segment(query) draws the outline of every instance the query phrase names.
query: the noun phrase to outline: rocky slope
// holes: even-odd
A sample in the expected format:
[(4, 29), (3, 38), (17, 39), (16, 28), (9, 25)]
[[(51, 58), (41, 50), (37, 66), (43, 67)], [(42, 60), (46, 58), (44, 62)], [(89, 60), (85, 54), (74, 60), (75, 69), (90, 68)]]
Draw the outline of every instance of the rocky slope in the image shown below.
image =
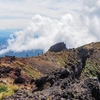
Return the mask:
[[(4, 98), (4, 100), (53, 100), (100, 100), (100, 82), (99, 84), (100, 78), (100, 43), (98, 42), (99, 43), (94, 43), (88, 44), (78, 48), (69, 49), (62, 49), (59, 52), (54, 50), (55, 46), (59, 47), (59, 44), (55, 45), (54, 45), (52, 51), (51, 49), (46, 53), (37, 57), (23, 58), (18, 58), (12, 59), (12, 57), (8, 58), (10, 57), (1, 58), (0, 71), (1, 82), (0, 84), (5, 84), (7, 88), (9, 88), (9, 84), (14, 86), (18, 86), (17, 89), (13, 88), (12, 90), (13, 92), (11, 96), (11, 94), (7, 95), (10, 91), (4, 91), (3, 92), (5, 92), (5, 96), (1, 95), (3, 96), (0, 98)], [(3, 94), (1, 90), (0, 94)]]

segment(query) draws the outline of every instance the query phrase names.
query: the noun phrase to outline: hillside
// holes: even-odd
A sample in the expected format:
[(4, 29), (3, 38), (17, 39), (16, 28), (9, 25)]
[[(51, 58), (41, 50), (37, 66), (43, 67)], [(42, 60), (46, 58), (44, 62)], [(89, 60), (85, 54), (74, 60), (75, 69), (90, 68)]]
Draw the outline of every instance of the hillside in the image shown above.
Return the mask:
[[(66, 49), (65, 47), (58, 52), (59, 51), (55, 52), (49, 50), (49, 51), (44, 54), (35, 57), (17, 58), (13, 56), (8, 56), (1, 58), (0, 59), (0, 96), (1, 100), (5, 98), (4, 100), (17, 100), (15, 99), (22, 100), (100, 100), (100, 82), (99, 84), (100, 78), (100, 42), (96, 42), (98, 43), (92, 43), (79, 47), (80, 48)], [(58, 46), (59, 48), (59, 44), (57, 44)]]

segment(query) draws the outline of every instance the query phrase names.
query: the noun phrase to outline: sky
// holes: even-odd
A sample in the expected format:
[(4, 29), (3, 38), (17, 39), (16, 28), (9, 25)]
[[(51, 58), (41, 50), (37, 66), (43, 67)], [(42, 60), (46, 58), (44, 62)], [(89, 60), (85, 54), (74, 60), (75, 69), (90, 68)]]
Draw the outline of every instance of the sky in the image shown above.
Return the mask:
[(25, 28), (27, 25), (36, 14), (38, 14), (42, 16), (49, 17), (53, 19), (56, 18), (54, 19), (58, 19), (60, 18), (67, 13), (72, 13), (73, 15), (77, 15), (73, 13), (79, 12), (77, 11), (79, 10), (81, 6), (80, 5), (81, 1), (80, 3), (79, 0), (0, 0), (0, 28)]
[(67, 47), (68, 48), (73, 47), (77, 47), (83, 45), (87, 43), (99, 41), (100, 35), (100, 0), (0, 0), (0, 29), (22, 29), (21, 31), (17, 31), (13, 33), (7, 41), (8, 43), (7, 48), (0, 51), (0, 54), (10, 51), (18, 52), (30, 50), (38, 49), (42, 49), (45, 51), (44, 52), (48, 50), (50, 46), (58, 42), (65, 42)]

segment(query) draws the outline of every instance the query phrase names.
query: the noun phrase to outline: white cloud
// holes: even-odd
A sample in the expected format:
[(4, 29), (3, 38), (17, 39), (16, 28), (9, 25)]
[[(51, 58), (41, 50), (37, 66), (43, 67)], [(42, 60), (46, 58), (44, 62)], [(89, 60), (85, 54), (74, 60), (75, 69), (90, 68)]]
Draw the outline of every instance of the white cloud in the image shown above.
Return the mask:
[[(64, 41), (67, 45), (67, 47), (76, 47), (82, 45), (84, 43), (88, 43), (96, 40), (96, 38), (92, 36), (92, 35), (88, 33), (88, 31), (86, 27), (79, 26), (71, 14), (67, 14), (60, 19), (61, 20), (51, 19), (47, 17), (43, 17), (39, 15), (35, 15), (32, 19), (32, 21), (28, 27), (25, 30), (17, 32), (13, 35), (12, 35), (11, 39), (8, 40), (8, 46), (6, 50), (4, 51), (12, 51), (16, 52), (38, 49), (48, 50), (50, 46), (58, 42)], [(1, 54), (2, 52), (2, 51), (0, 52)], [(86, 40), (87, 38), (87, 42)]]
[(26, 28), (29, 23), (30, 20), (26, 19), (15, 19), (17, 20), (13, 19), (8, 20), (10, 19), (3, 19), (1, 20), (0, 21), (0, 29), (7, 29), (5, 28), (10, 29), (21, 29)]
[[(38, 49), (48, 50), (50, 46), (58, 42), (64, 41), (66, 43), (67, 47), (77, 47), (87, 43), (98, 41), (99, 41), (100, 35), (100, 13), (99, 15), (100, 8), (100, 4), (99, 0), (84, 0), (83, 2), (83, 6), (84, 7), (80, 7), (79, 2), (80, 0), (75, 2), (72, 0), (69, 2), (66, 0), (64, 0), (64, 2), (61, 0), (58, 2), (50, 0), (45, 1), (41, 0), (41, 6), (37, 3), (40, 2), (40, 0), (34, 0), (34, 2), (36, 5), (33, 4), (32, 0), (27, 0), (29, 1), (24, 2), (26, 6), (26, 2), (28, 3), (27, 5), (30, 5), (28, 11), (33, 6), (29, 4), (31, 3), (36, 7), (36, 11), (41, 14), (34, 15), (34, 16), (30, 22), (30, 24), (22, 31), (17, 32), (12, 35), (12, 36), (8, 41), (8, 47), (0, 52), (0, 54), (1, 54), (8, 51), (12, 51), (16, 52)], [(67, 8), (65, 7), (66, 3), (68, 4)], [(60, 18), (61, 14), (63, 16)], [(50, 7), (49, 4), (52, 4)], [(66, 15), (64, 15), (65, 13), (66, 11)], [(57, 3), (57, 5), (54, 4)], [(39, 10), (40, 9), (41, 7), (41, 10)], [(79, 9), (81, 8), (81, 10)], [(41, 13), (39, 12), (41, 11)], [(48, 14), (48, 18), (47, 16)], [(35, 10), (34, 11), (35, 13)]]
[(84, 0), (84, 4), (81, 16), (82, 22), (83, 24), (84, 22), (85, 28), (86, 26), (89, 32), (90, 33), (95, 37), (96, 37), (98, 41), (100, 37), (100, 0)]
[[(74, 15), (75, 17), (77, 16), (76, 11), (80, 9), (81, 7), (80, 2), (78, 0), (72, 1), (74, 0), (0, 0), (0, 20), (1, 18), (0, 23), (3, 18), (3, 20), (7, 19), (5, 20), (10, 20), (10, 23), (12, 23), (12, 28), (14, 24), (12, 20), (11, 19), (15, 20), (15, 23), (19, 18), (20, 20), (25, 19), (31, 21), (30, 19), (34, 16), (34, 15), (39, 14), (43, 16), (46, 16), (52, 18), (58, 18), (56, 19), (62, 18), (60, 17), (66, 14), (66, 13), (70, 13)], [(16, 23), (18, 27), (21, 24), (24, 26), (25, 23), (22, 23), (19, 21), (21, 23)], [(4, 22), (5, 25), (4, 28), (10, 28), (5, 24), (8, 24)]]

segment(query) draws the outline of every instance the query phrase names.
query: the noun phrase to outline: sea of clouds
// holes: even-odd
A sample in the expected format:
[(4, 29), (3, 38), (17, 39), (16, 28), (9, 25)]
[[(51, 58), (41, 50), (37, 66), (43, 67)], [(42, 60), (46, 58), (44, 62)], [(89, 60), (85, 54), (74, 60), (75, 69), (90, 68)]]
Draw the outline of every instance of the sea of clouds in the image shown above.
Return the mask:
[(7, 40), (8, 44), (7, 48), (0, 51), (0, 54), (2, 54), (9, 51), (19, 52), (24, 51), (37, 49), (41, 49), (45, 51), (47, 51), (51, 45), (56, 44), (54, 43), (62, 42), (62, 41), (66, 43), (67, 48), (76, 47), (92, 42), (100, 41), (99, 38), (100, 40), (100, 1), (98, 0), (83, 0), (83, 2), (82, 11), (78, 13), (79, 15), (77, 18), (72, 15), (73, 14), (68, 13), (63, 16), (59, 19), (55, 19), (43, 16), (42, 16), (38, 14), (34, 16), (33, 16), (32, 20), (28, 26), (27, 27), (27, 28), (21, 31), (16, 32), (10, 36), (11, 37)]

